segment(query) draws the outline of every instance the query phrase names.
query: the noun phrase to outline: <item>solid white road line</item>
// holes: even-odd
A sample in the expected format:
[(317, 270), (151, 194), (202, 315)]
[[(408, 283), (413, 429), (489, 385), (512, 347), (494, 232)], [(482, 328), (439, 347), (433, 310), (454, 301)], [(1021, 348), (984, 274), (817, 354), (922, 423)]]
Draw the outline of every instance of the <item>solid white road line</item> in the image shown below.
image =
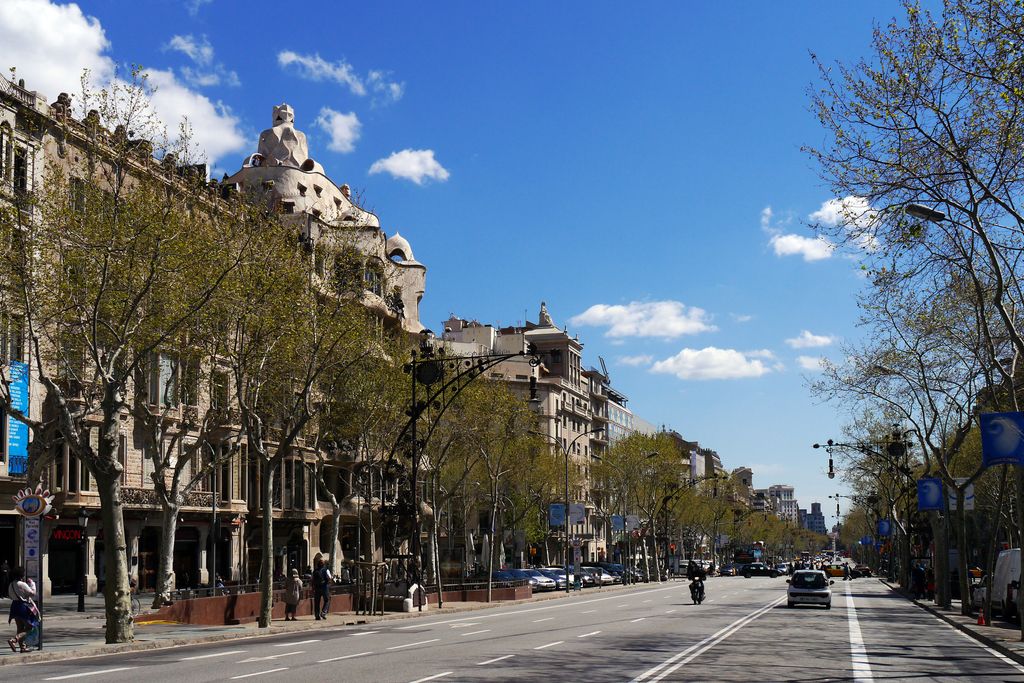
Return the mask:
[(317, 663), (326, 663), (348, 659), (368, 655), (373, 653), (368, 651), (366, 652), (352, 654), (336, 657), (320, 660), (317, 661)]
[(588, 614), (598, 611), (595, 609), (591, 609), (593, 610), (587, 610), (580, 613), (582, 614)]
[(851, 662), (854, 681), (862, 681), (866, 682), (873, 681), (871, 668), (857, 616), (853, 597), (850, 591), (850, 583), (846, 583), (845, 590), (845, 595), (847, 603), (847, 613), (849, 628), (849, 638), (851, 650)]
[(947, 624), (945, 624), (952, 630), (972, 643), (1022, 673), (1024, 673), (1024, 667), (1008, 657), (976, 640), (968, 634)]
[(516, 655), (509, 654), (477, 663), (477, 667), (478, 666), (488, 665), (508, 658), (514, 657)]
[(633, 619), (630, 623), (636, 623), (645, 619), (644, 617), (640, 617), (642, 618)]
[(296, 642), (274, 644), (275, 647), (285, 647), (302, 645), (320, 642), (322, 641), (319, 639), (312, 639)]
[(577, 638), (584, 638), (595, 635), (596, 635), (602, 632), (599, 630), (577, 636)]
[(626, 604), (622, 604), (617, 606), (619, 608), (628, 607), (629, 605), (627, 602)]
[(185, 657), (178, 660), (179, 661), (188, 661), (205, 659), (238, 654), (247, 652), (245, 650), (237, 650), (233, 651), (230, 651)]
[(234, 676), (230, 680), (234, 680), (263, 675), (283, 671), (289, 669), (286, 667), (282, 667), (280, 668), (258, 672)]
[(552, 620), (555, 618), (553, 617), (548, 617), (540, 619), (534, 620), (533, 619), (533, 623), (538, 623), (547, 621)]
[(533, 648), (535, 650), (539, 650), (544, 649), (564, 643), (566, 641), (558, 641), (551, 643)]
[(292, 651), (294, 652), (283, 653), (276, 655), (260, 657), (253, 657), (242, 660), (236, 663), (249, 663), (259, 661), (272, 660), (280, 658), (304, 653), (306, 651)]
[(395, 650), (435, 642), (441, 639), (437, 638), (423, 641), (419, 641), (402, 645), (394, 646), (386, 648), (388, 650)]
[(781, 597), (737, 620), (694, 645), (680, 652), (658, 665), (642, 673), (633, 679), (630, 683), (638, 683), (645, 680), (658, 681), (670, 674), (740, 629), (748, 623), (756, 619), (786, 599), (786, 595)]
[(377, 631), (363, 631), (361, 632), (353, 633), (352, 636), (355, 637), (373, 634), (379, 632)]
[(451, 624), (450, 627), (454, 629), (459, 628), (463, 628), (478, 625), (479, 622), (466, 622), (468, 623)]
[(451, 671), (437, 674), (427, 677), (421, 678), (411, 682), (412, 683), (424, 683), (427, 681), (434, 680), (451, 674), (454, 672)]
[(471, 632), (462, 633), (461, 635), (466, 636), (474, 635), (489, 632), (492, 630), (490, 629), (482, 629), (484, 630), (479, 630)]
[(134, 669), (138, 667), (121, 667), (116, 668), (64, 675), (42, 679), (48, 681), (66, 680), (76, 678), (106, 674)]

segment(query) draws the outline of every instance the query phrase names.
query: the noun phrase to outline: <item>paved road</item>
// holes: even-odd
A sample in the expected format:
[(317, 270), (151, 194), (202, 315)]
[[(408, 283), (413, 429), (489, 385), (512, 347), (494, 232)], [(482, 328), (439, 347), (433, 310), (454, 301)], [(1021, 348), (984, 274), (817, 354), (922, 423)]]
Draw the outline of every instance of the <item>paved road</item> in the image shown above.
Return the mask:
[(872, 579), (836, 583), (832, 610), (785, 607), (784, 579), (715, 578), (708, 583), (708, 600), (701, 606), (690, 605), (685, 582), (644, 586), (613, 592), (591, 591), (567, 598), (454, 615), (434, 615), (364, 627), (344, 627), (172, 649), (5, 668), (0, 674), (5, 680), (132, 681), (372, 681), (376, 682), (577, 680), (584, 681), (820, 681), (831, 680), (1024, 681), (1024, 668), (967, 638)]

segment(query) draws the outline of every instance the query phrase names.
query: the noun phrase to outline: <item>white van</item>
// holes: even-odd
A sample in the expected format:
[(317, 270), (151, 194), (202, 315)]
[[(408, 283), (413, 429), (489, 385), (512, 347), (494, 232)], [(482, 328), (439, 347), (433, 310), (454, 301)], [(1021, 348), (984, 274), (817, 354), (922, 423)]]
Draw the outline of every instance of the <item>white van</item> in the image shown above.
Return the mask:
[(1015, 548), (1001, 551), (997, 558), (993, 574), (992, 587), (992, 599), (993, 611), (999, 610), (1004, 619), (1015, 619), (1017, 614), (1017, 602), (1020, 591), (1021, 565), (1020, 566), (1021, 548)]

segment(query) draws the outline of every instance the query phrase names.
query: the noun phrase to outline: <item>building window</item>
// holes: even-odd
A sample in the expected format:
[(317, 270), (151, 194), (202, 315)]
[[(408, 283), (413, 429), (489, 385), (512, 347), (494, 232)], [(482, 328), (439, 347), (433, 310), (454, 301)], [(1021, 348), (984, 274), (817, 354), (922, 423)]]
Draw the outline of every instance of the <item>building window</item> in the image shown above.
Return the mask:
[(15, 192), (25, 194), (31, 189), (30, 168), (30, 158), (28, 149), (19, 145), (15, 146), (13, 158), (13, 180)]
[(151, 366), (149, 395), (151, 403), (164, 407), (176, 407), (178, 403), (178, 361), (173, 355), (161, 353), (154, 356), (154, 361)]
[(372, 263), (368, 263), (364, 270), (364, 289), (378, 296), (383, 296), (383, 274), (379, 265)]

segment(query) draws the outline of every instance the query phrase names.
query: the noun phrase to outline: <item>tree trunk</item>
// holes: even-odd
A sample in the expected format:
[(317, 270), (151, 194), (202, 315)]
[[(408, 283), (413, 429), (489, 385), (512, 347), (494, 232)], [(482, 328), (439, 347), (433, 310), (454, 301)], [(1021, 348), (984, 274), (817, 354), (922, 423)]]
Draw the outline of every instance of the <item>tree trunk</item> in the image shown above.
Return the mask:
[(438, 608), (443, 607), (442, 587), (442, 579), (440, 563), (439, 536), (439, 507), (436, 502), (437, 476), (435, 472), (431, 479), (431, 496), (434, 507), (434, 514), (431, 520), (430, 540), (432, 557), (432, 562), (434, 573), (434, 581), (437, 588), (437, 604)]
[(992, 579), (995, 561), (998, 551), (999, 538), (1002, 519), (1000, 512), (1003, 508), (1005, 498), (1008, 469), (1008, 465), (1001, 465), (1000, 470), (1000, 481), (998, 490), (995, 521), (992, 537), (989, 541), (986, 556), (985, 580), (986, 586), (984, 606), (984, 617), (985, 625), (991, 625), (992, 613)]
[(650, 582), (650, 568), (647, 547), (647, 537), (641, 537), (641, 548), (644, 570), (644, 578), (645, 582)]
[(261, 528), (262, 532), (260, 590), (260, 610), (258, 618), (258, 628), (268, 628), (271, 624), (273, 601), (273, 516), (272, 485), (275, 468), (274, 464), (263, 460), (262, 465), (263, 474), (260, 484), (261, 489), (262, 511)]
[(173, 558), (177, 520), (180, 508), (177, 504), (164, 501), (162, 505), (161, 532), (156, 589), (152, 605), (152, 609), (158, 609), (162, 606), (171, 602), (172, 581), (174, 572), (173, 567)]
[(957, 488), (957, 509), (954, 519), (956, 526), (958, 553), (958, 582), (960, 587), (961, 601), (961, 615), (969, 615), (973, 612), (972, 597), (970, 593), (970, 587), (969, 576), (967, 571), (968, 565), (966, 534), (965, 488)]
[(131, 611), (131, 600), (128, 569), (127, 547), (120, 487), (120, 472), (94, 472), (101, 503), (101, 516), (104, 538), (105, 578), (105, 640), (107, 644), (128, 642), (134, 639), (134, 627)]
[(488, 552), (487, 581), (487, 602), (492, 602), (492, 582), (495, 548), (497, 544), (495, 537), (495, 518), (497, 514), (497, 509), (496, 492), (492, 491), (491, 519), (490, 520), (490, 535)]
[(340, 516), (341, 506), (338, 504), (336, 495), (331, 492), (330, 502), (332, 511), (331, 532), (331, 545), (329, 557), (329, 564), (332, 575), (337, 576), (340, 572), (338, 560), (343, 558), (337, 558), (337, 551), (340, 545), (339, 541), (340, 529)]
[[(1024, 534), (1024, 466), (1017, 465), (1016, 468), (1016, 488), (1017, 526), (1019, 534)], [(1024, 600), (1021, 600), (1021, 591), (1019, 588), (1015, 596), (1018, 613), (1018, 621), (1021, 631), (1021, 640), (1024, 641), (1024, 604)]]

